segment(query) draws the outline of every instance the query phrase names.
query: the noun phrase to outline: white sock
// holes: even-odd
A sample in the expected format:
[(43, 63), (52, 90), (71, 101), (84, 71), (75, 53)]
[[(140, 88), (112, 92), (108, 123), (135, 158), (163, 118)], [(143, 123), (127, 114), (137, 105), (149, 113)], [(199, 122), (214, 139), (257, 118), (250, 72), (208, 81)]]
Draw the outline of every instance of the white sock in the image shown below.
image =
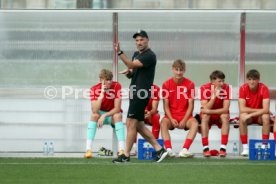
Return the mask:
[(221, 145), (220, 149), (221, 148), (222, 148), (226, 150), (226, 145)]
[(209, 146), (204, 146), (203, 149), (204, 150), (208, 148), (209, 150)]
[(125, 141), (118, 141), (119, 152), (121, 150), (125, 150)]
[(243, 150), (244, 150), (248, 149), (247, 150), (249, 149), (248, 144), (243, 144)]
[(185, 148), (181, 149), (186, 152), (189, 150)]
[(87, 140), (86, 145), (86, 150), (92, 150), (92, 144), (93, 140)]

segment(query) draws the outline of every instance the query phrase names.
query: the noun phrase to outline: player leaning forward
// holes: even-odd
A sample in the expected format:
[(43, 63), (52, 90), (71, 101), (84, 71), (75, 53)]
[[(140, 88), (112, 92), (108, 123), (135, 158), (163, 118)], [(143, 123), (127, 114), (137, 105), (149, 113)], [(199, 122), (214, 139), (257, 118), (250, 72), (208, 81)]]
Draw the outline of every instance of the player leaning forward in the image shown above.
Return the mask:
[(119, 154), (123, 154), (125, 145), (125, 129), (124, 124), (122, 121), (121, 98), (121, 87), (120, 83), (113, 81), (113, 75), (111, 71), (104, 69), (99, 73), (100, 82), (97, 84), (91, 87), (90, 93), (91, 101), (91, 111), (92, 109), (91, 119), (88, 123), (87, 136), (86, 152), (84, 156), (86, 158), (92, 158), (92, 149), (93, 141), (95, 137), (97, 127), (101, 129), (104, 124), (108, 124), (114, 127), (115, 125), (116, 135), (118, 140)]
[(209, 142), (208, 138), (209, 130), (213, 125), (217, 125), (221, 130), (221, 141), (220, 154), (219, 152), (220, 157), (226, 157), (226, 149), (228, 141), (229, 131), (229, 118), (230, 96), (230, 89), (229, 85), (224, 82), (225, 75), (222, 71), (216, 70), (211, 73), (210, 78), (210, 82), (205, 84), (201, 86), (200, 90), (201, 110), (200, 116), (201, 122), (202, 146), (203, 144), (203, 156), (208, 157), (212, 156), (209, 150)]

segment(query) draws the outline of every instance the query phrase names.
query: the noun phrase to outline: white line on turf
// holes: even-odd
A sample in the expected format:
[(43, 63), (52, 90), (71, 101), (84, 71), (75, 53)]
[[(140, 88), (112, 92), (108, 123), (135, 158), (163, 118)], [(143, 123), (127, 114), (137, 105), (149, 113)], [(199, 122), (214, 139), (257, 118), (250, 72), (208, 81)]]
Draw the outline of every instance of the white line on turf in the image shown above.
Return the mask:
[(12, 162), (8, 163), (0, 163), (0, 165), (126, 165), (130, 166), (133, 165), (148, 165), (146, 166), (153, 165), (157, 165), (162, 166), (160, 165), (169, 166), (177, 165), (194, 166), (200, 166), (204, 165), (213, 166), (226, 166), (237, 165), (241, 166), (258, 165), (272, 166), (276, 166), (276, 162), (260, 162), (262, 163), (256, 162), (248, 162), (244, 163), (234, 162), (221, 162), (211, 163), (206, 162), (202, 163), (196, 162), (190, 162), (172, 163), (150, 163), (152, 162), (146, 163), (145, 162), (139, 163), (125, 163), (121, 164), (107, 163), (100, 162), (82, 163), (76, 163), (78, 162), (70, 163), (43, 163), (39, 162), (35, 163), (27, 163), (21, 162), (15, 163), (17, 162)]

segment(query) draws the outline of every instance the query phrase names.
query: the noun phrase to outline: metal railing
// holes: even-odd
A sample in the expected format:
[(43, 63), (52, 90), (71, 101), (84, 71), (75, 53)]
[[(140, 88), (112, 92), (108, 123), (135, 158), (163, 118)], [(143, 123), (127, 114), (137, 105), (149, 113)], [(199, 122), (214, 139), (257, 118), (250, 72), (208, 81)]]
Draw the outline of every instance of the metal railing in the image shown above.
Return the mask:
[(105, 8), (114, 9), (276, 9), (276, 2), (273, 0), (210, 0), (154, 0), (98, 0), (31, 0), (0, 0), (0, 7), (4, 9), (107, 9)]

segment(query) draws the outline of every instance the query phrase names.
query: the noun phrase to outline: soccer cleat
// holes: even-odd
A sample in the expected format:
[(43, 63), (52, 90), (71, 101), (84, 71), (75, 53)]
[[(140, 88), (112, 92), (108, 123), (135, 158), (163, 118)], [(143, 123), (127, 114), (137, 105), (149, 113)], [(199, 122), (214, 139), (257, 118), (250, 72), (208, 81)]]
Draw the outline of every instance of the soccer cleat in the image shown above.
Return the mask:
[(103, 147), (101, 147), (98, 152), (98, 155), (101, 156), (113, 156), (113, 152), (110, 150)]
[(91, 150), (87, 150), (84, 156), (86, 158), (92, 158), (92, 154)]
[(248, 157), (249, 153), (249, 149), (244, 149), (242, 153), (241, 152), (241, 156), (246, 157)]
[(120, 150), (118, 153), (118, 156), (124, 154), (124, 150)]
[(157, 151), (157, 155), (156, 156), (155, 161), (159, 163), (160, 162), (165, 158), (167, 158), (165, 157), (169, 154), (168, 153), (162, 146), (161, 150)]
[(227, 154), (225, 149), (220, 149), (219, 156), (222, 157), (226, 157)]
[(210, 150), (211, 157), (212, 156), (219, 156), (219, 151), (215, 149), (214, 149)]
[(112, 160), (113, 163), (125, 163), (130, 161), (130, 157), (125, 156), (125, 154), (122, 154), (118, 156), (118, 158)]
[(211, 155), (211, 154), (209, 150), (210, 149), (205, 149), (203, 152), (203, 156), (206, 157), (210, 157)]
[(170, 157), (175, 157), (175, 153), (173, 152), (171, 148), (168, 148), (167, 150), (169, 158)]
[(179, 153), (179, 157), (182, 158), (192, 158), (194, 155), (191, 153), (185, 148), (183, 148)]

